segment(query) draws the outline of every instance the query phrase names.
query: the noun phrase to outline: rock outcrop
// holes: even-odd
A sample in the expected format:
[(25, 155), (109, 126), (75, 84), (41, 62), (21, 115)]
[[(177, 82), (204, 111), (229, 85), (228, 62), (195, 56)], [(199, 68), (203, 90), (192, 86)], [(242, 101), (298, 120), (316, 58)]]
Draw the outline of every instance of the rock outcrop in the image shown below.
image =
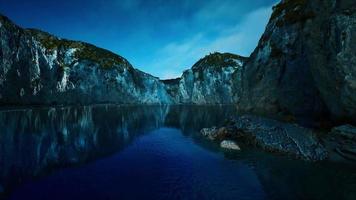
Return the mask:
[(214, 139), (236, 139), (239, 141), (255, 145), (267, 151), (278, 152), (290, 155), (307, 160), (323, 160), (328, 157), (328, 153), (314, 133), (309, 129), (301, 127), (295, 124), (286, 123), (266, 118), (249, 115), (243, 115), (232, 120), (229, 126), (218, 129), (214, 126), (211, 130), (207, 129), (204, 129), (200, 132), (207, 137)]
[(133, 68), (129, 62), (122, 57), (103, 49), (81, 42), (70, 41), (56, 37), (41, 31), (30, 29), (23, 29), (17, 26), (5, 17), (1, 16), (0, 19), (0, 94), (0, 104), (18, 104), (22, 105), (31, 104), (66, 104), (115, 103), (123, 103), (127, 104), (136, 103), (156, 104), (157, 103), (170, 103), (171, 100), (160, 80), (157, 78)]
[(335, 119), (345, 119), (356, 122), (356, 47), (356, 3), (352, 0), (331, 0), (323, 1), (301, 0), (283, 0), (274, 7), (272, 15), (264, 33), (257, 47), (244, 67), (243, 74), (243, 94), (239, 106), (243, 110), (256, 113), (279, 113), (291, 115), (312, 115), (317, 116), (329, 114)]
[(163, 81), (166, 85), (168, 93), (172, 96), (175, 102), (181, 104), (231, 104), (235, 103), (239, 100), (241, 93), (241, 80), (242, 66), (247, 59), (248, 58), (228, 53), (213, 53), (199, 60), (191, 69), (184, 71), (182, 76), (176, 79)]

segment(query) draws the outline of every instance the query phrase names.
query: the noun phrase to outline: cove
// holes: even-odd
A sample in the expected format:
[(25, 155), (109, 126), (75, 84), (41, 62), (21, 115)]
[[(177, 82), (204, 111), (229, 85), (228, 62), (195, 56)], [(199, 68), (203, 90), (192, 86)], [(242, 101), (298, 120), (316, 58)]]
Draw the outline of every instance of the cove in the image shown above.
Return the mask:
[(224, 124), (224, 120), (238, 114), (235, 107), (231, 106), (130, 106), (99, 105), (80, 107), (60, 107), (21, 109), (4, 109), (0, 111), (0, 184), (4, 189), (3, 199), (337, 199), (355, 199), (356, 173), (353, 165), (327, 162), (308, 162), (270, 153), (263, 152), (250, 146), (241, 145), (241, 151), (237, 152), (223, 150), (217, 145), (208, 141), (200, 135), (199, 129), (214, 125), (218, 126)]

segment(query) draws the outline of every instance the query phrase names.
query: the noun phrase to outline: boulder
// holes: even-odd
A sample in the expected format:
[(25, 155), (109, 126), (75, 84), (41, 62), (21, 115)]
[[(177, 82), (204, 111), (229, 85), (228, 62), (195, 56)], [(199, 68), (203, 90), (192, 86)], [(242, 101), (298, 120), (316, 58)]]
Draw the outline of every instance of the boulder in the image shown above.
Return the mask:
[(220, 143), (220, 147), (225, 149), (234, 150), (241, 150), (240, 148), (234, 141), (230, 140), (224, 140)]
[(204, 128), (200, 131), (203, 136), (207, 137), (211, 140), (223, 140), (225, 138), (231, 137), (234, 135), (230, 134), (234, 131), (230, 130), (231, 127), (222, 127), (220, 128), (214, 127), (210, 128)]
[(205, 137), (209, 138), (211, 140), (215, 140), (217, 135), (217, 127), (214, 127), (210, 128), (205, 128), (201, 129), (200, 133)]

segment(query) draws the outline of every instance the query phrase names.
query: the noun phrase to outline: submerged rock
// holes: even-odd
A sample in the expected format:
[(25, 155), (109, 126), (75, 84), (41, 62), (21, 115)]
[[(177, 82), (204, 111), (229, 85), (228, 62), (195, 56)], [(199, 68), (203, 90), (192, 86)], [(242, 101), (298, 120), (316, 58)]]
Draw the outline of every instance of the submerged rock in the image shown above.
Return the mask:
[(220, 147), (225, 149), (236, 150), (241, 150), (240, 148), (234, 141), (230, 140), (224, 140), (220, 143)]
[[(285, 123), (270, 119), (260, 117), (245, 115), (234, 119), (230, 126), (223, 129), (229, 132), (225, 135), (225, 139), (234, 138), (241, 138), (244, 142), (255, 145), (269, 151), (278, 152), (295, 156), (295, 157), (307, 160), (323, 160), (328, 157), (328, 153), (314, 133), (309, 129), (301, 127), (295, 124)], [(215, 128), (212, 135), (217, 135), (217, 129)]]

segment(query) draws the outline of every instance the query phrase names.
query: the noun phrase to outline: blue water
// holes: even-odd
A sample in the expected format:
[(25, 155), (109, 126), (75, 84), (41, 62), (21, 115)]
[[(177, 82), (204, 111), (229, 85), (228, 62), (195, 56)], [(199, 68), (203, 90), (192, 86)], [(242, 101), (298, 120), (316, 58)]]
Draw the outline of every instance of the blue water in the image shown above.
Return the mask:
[(12, 199), (26, 199), (30, 196), (35, 199), (78, 199), (85, 197), (85, 199), (199, 199), (236, 199), (235, 197), (242, 199), (264, 199), (265, 195), (256, 175), (250, 168), (241, 162), (225, 159), (223, 155), (211, 152), (195, 145), (193, 141), (185, 136), (178, 129), (162, 128), (146, 134), (135, 141), (121, 152), (87, 165), (71, 169), (62, 170), (50, 176), (33, 183), (26, 184), (14, 194)]
[(0, 112), (1, 124), (0, 151), (1, 183), (10, 189), (5, 199), (37, 199), (65, 200), (91, 199), (242, 199), (356, 199), (356, 168), (352, 165), (333, 163), (313, 163), (296, 160), (288, 157), (268, 153), (240, 144), (243, 150), (239, 152), (223, 151), (215, 144), (199, 136), (199, 130), (203, 127), (223, 124), (225, 119), (236, 114), (234, 107), (135, 107), (100, 106), (96, 107), (39, 109), (8, 111)]

